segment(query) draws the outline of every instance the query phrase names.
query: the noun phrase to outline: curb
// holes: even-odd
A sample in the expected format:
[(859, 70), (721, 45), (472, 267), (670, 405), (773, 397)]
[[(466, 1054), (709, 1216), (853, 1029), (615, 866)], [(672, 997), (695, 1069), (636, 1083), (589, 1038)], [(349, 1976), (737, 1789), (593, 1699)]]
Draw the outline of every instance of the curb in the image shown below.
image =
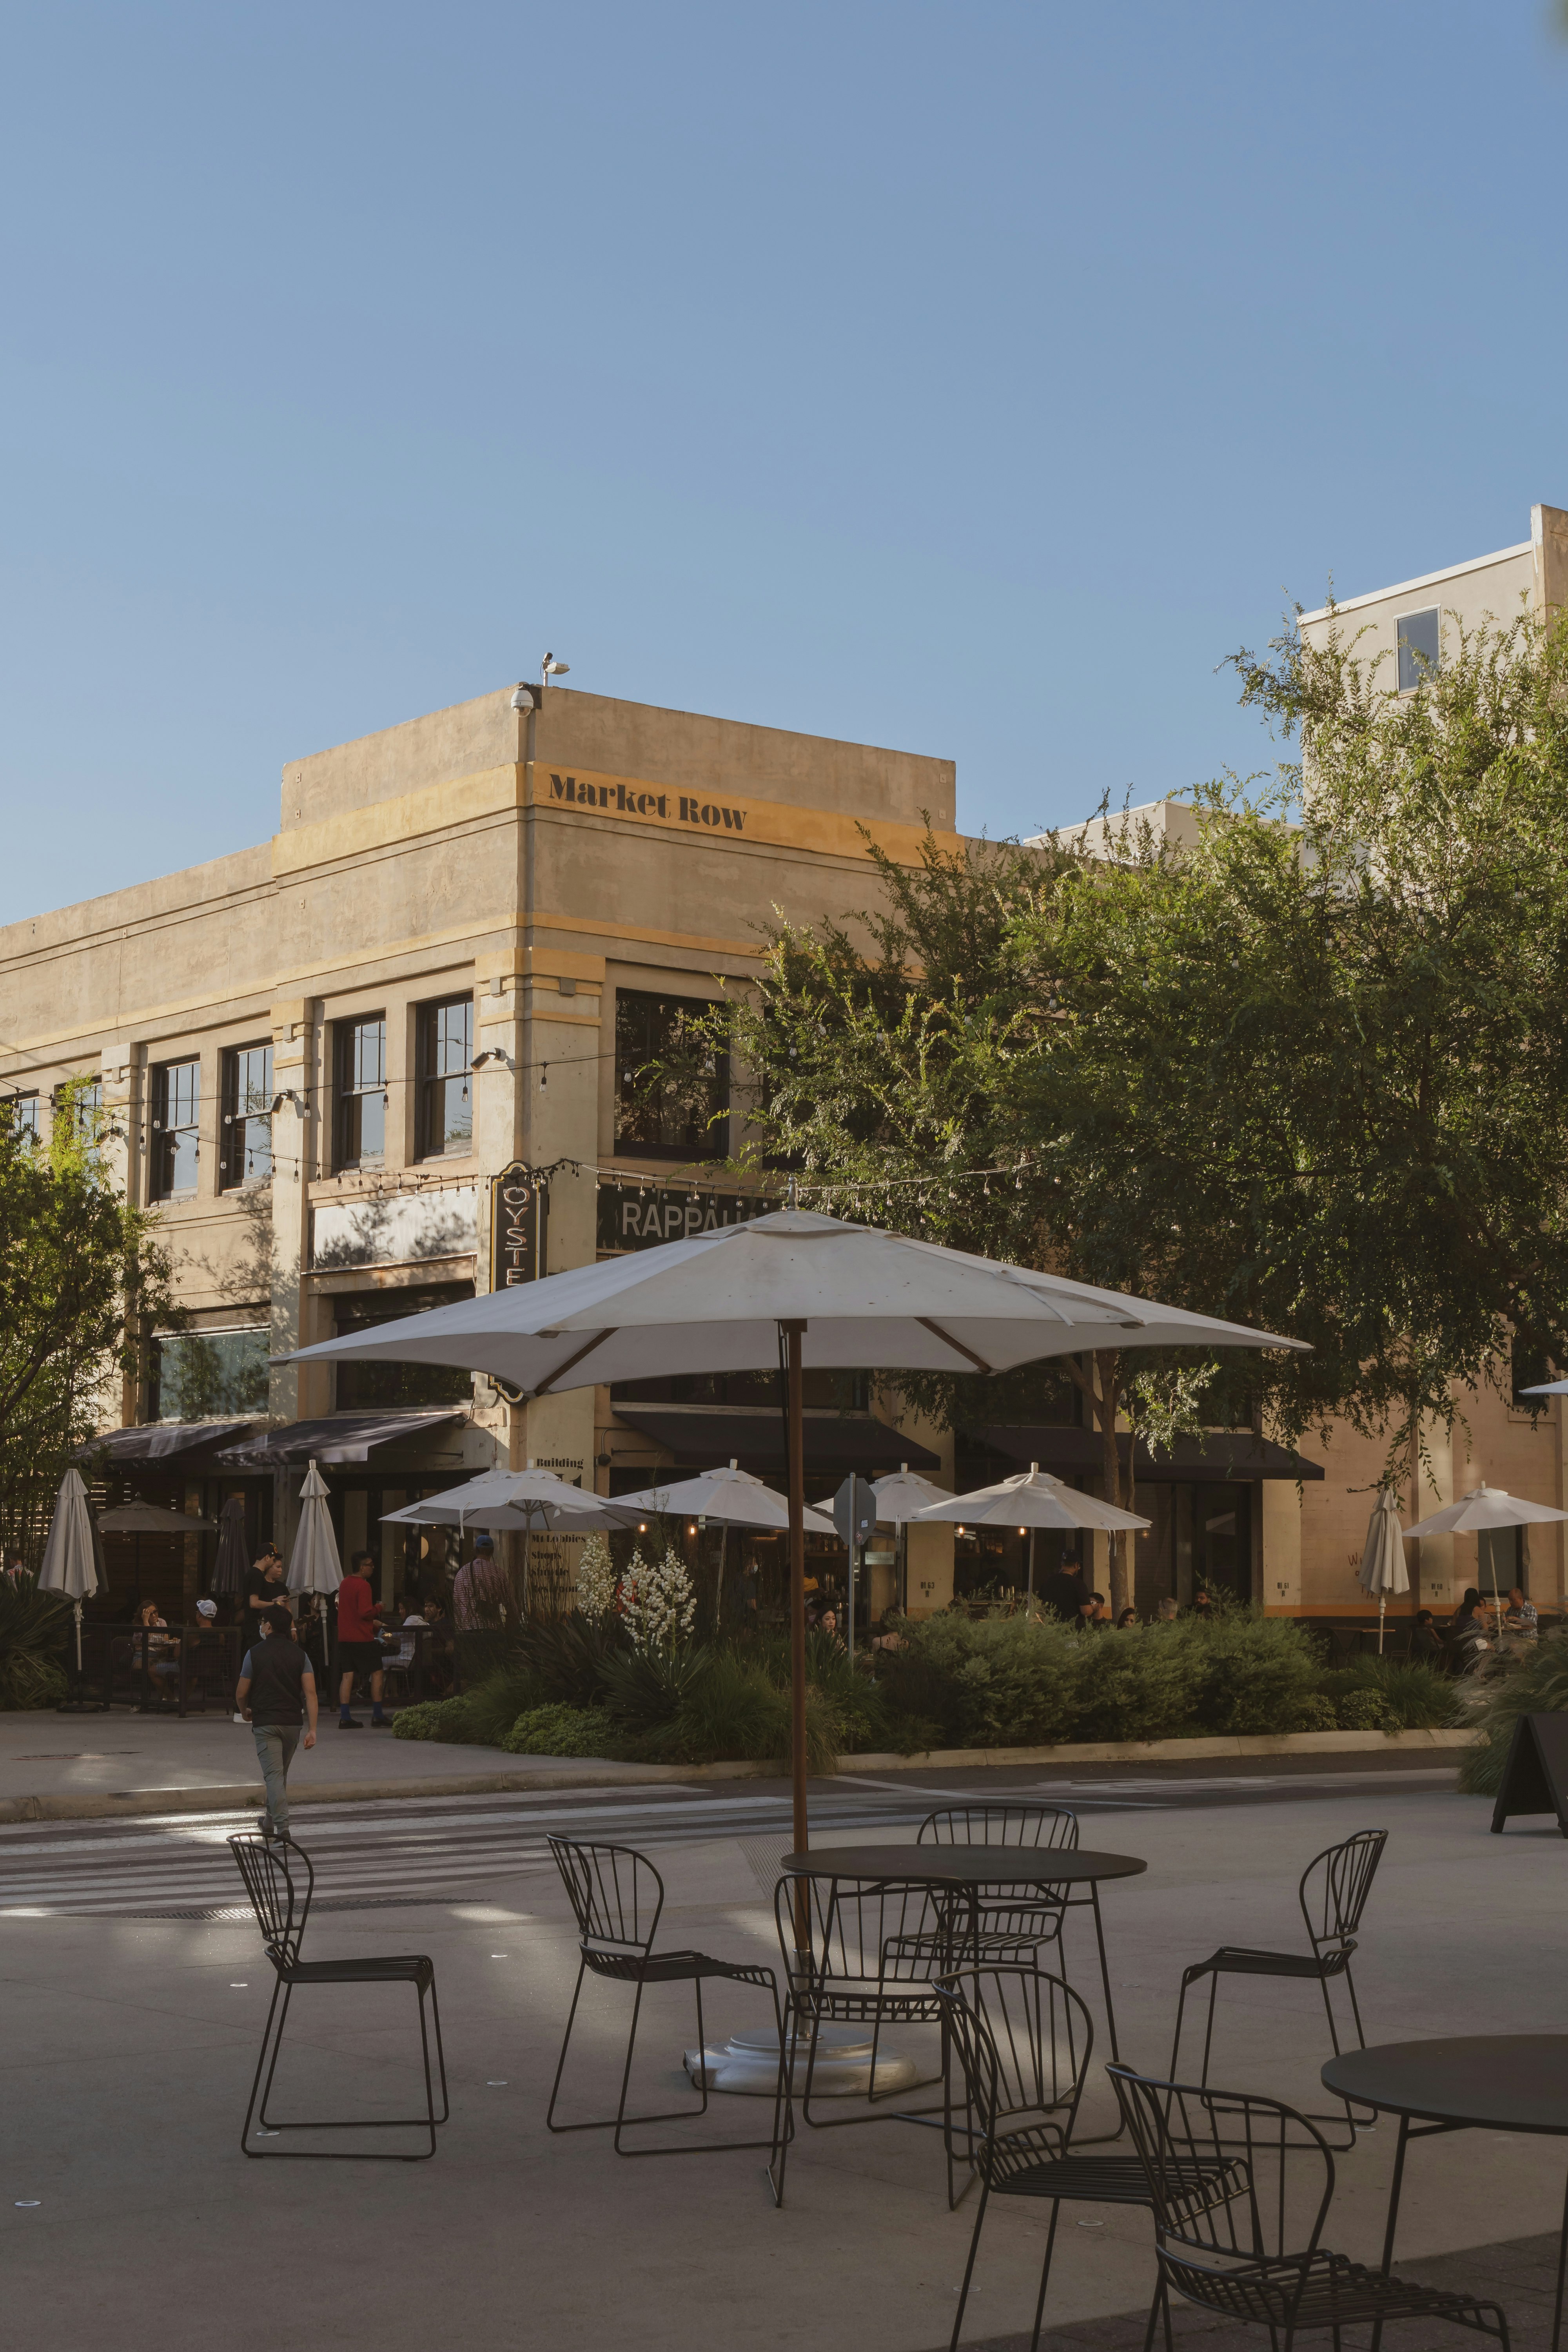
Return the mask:
[[(839, 1757), (838, 1775), (1018, 1766), (1228, 1759), (1247, 1757), (1451, 1752), (1473, 1745), (1481, 1734), (1462, 1727), (1397, 1732), (1335, 1732), (931, 1751), (911, 1755), (870, 1752)], [(567, 1773), (515, 1769), (382, 1781), (290, 1785), (292, 1807), (479, 1794), (562, 1791), (784, 1776), (784, 1761), (721, 1761), (699, 1766), (584, 1764)], [(0, 1823), (238, 1811), (265, 1801), (260, 1782), (153, 1790), (28, 1795), (0, 1801)]]

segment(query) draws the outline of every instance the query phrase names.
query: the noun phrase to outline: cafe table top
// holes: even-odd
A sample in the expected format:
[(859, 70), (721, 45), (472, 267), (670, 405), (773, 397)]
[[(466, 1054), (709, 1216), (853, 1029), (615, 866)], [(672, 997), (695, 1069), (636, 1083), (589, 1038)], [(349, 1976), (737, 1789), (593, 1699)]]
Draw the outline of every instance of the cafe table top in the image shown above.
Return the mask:
[(1568, 2135), (1568, 2034), (1440, 2038), (1385, 2044), (1343, 2053), (1322, 2066), (1321, 2081), (1331, 2092), (1378, 2109), (1420, 2121), (1512, 2131)]
[(785, 1875), (808, 1878), (978, 1886), (1091, 1885), (1145, 1873), (1148, 1865), (1142, 1858), (1088, 1850), (986, 1845), (884, 1844), (826, 1847), (811, 1853), (784, 1854), (781, 1864)]

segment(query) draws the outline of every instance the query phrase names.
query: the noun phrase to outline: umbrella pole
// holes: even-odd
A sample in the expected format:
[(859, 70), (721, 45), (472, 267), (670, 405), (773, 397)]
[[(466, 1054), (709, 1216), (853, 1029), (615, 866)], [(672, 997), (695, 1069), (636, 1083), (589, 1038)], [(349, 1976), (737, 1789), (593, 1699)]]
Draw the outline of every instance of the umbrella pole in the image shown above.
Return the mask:
[(1036, 1529), (1031, 1526), (1029, 1532), (1026, 1579), (1026, 1615), (1032, 1614), (1034, 1583), (1035, 1545)]
[(1379, 1607), (1379, 1633), (1378, 1654), (1380, 1657), (1384, 1654), (1384, 1625), (1386, 1608), (1386, 1598), (1380, 1593)]
[[(792, 1681), (791, 1702), (791, 1748), (794, 1851), (804, 1853), (808, 1848), (806, 1761), (806, 1696), (804, 1551), (804, 1458), (802, 1321), (783, 1322), (786, 1351), (786, 1380), (789, 1566)], [(797, 1948), (806, 1948), (806, 1888), (804, 1881), (797, 1886), (795, 1904)]]
[(716, 1637), (721, 1629), (722, 1591), (726, 1558), (727, 1534), (727, 1522), (721, 1522), (721, 1538), (715, 1595), (714, 1632)]

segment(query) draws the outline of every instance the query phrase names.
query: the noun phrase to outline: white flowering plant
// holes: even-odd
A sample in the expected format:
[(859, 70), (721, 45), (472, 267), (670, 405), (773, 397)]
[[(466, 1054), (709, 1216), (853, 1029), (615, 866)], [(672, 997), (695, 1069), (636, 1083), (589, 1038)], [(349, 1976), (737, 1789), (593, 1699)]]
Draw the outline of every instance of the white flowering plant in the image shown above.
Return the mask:
[(616, 1608), (618, 1581), (606, 1537), (595, 1533), (584, 1539), (578, 1564), (575, 1583), (577, 1607), (584, 1617), (598, 1621), (612, 1614)]
[(622, 1618), (635, 1647), (640, 1652), (672, 1650), (691, 1630), (695, 1619), (696, 1597), (688, 1570), (673, 1548), (667, 1548), (662, 1559), (652, 1563), (645, 1560), (639, 1547), (634, 1551), (621, 1587)]

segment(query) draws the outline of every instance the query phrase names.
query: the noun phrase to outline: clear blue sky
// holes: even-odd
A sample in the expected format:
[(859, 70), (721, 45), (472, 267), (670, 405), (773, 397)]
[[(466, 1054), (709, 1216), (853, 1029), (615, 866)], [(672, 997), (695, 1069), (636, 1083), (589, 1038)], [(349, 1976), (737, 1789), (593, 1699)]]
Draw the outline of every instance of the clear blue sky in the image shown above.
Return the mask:
[(20, 4), (8, 12), (0, 95), (5, 486), (0, 513), (0, 916), (8, 919), (259, 841), (273, 829), (284, 761), (531, 674), (549, 644), (584, 689), (956, 757), (961, 822), (999, 835), (1077, 817), (1107, 791), (1148, 798), (1274, 755), (1215, 664), (1273, 633), (1284, 601), (1378, 586), (1526, 537), (1532, 500), (1568, 505), (1568, 254), (1562, 213), (1568, 65), (1549, 0), (1060, 5), (1050, 0), (524, 5)]

